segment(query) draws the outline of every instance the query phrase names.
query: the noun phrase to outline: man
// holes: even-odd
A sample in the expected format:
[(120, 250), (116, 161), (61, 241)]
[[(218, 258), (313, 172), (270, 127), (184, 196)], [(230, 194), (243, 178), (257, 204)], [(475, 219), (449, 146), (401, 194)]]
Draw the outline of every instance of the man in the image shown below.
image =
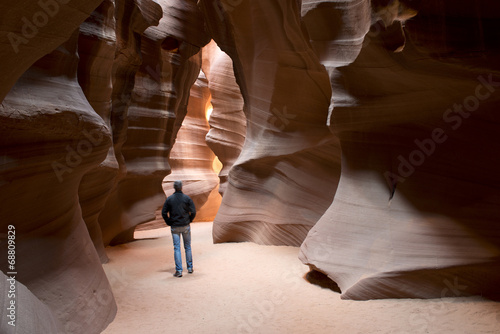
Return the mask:
[(175, 277), (182, 277), (182, 273), (183, 269), (182, 264), (182, 259), (180, 247), (180, 239), (182, 234), (185, 251), (186, 261), (188, 273), (193, 273), (193, 267), (191, 245), (190, 223), (194, 220), (196, 213), (194, 204), (191, 198), (182, 192), (182, 181), (175, 181), (174, 184), (175, 193), (168, 197), (165, 202), (162, 211), (162, 216), (165, 221), (171, 228), (172, 237), (174, 246), (174, 256), (176, 268)]

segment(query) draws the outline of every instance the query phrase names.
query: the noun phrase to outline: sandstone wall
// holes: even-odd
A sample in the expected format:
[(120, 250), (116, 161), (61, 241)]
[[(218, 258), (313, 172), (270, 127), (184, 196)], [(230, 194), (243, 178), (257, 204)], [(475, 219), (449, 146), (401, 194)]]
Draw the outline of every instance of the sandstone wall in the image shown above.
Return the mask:
[(0, 43), (3, 47), (0, 50), (0, 71), (2, 75), (0, 87), (0, 101), (2, 101), (20, 76), (38, 60), (58, 47), (69, 38), (78, 27), (92, 12), (102, 0), (74, 0), (70, 2), (62, 0), (57, 1), (28, 1), (15, 5), (11, 2), (4, 1), (0, 5), (0, 20), (1, 24)]
[(209, 121), (210, 129), (206, 136), (206, 141), (211, 150), (214, 152), (222, 164), (222, 168), (219, 173), (220, 184), (219, 187), (219, 193), (223, 195), (228, 184), (228, 174), (234, 163), (239, 156), (245, 140), (246, 134), (246, 117), (243, 111), (244, 104), (242, 94), (234, 76), (233, 64), (231, 58), (225, 53), (213, 42), (210, 46), (205, 47), (204, 52), (209, 55), (203, 57), (203, 70), (206, 74), (211, 95), (211, 102), (213, 109)]
[[(215, 156), (200, 144), (208, 129), (205, 113), (210, 94), (214, 108), (206, 141), (225, 166), (220, 174), (222, 202), (214, 222), (214, 242), (251, 241), (264, 244), (301, 245), (300, 260), (339, 285), (343, 299), (426, 298), (498, 294), (500, 246), (499, 228), (500, 194), (498, 139), (500, 92), (499, 5), (494, 2), (419, 1), (201, 0), (132, 0), (74, 1), (67, 5), (57, 1), (0, 4), (0, 69), (2, 76), (0, 87), (0, 253), (7, 254), (7, 229), (16, 231), (16, 264), (12, 268), (2, 259), (0, 293), (10, 287), (4, 274), (15, 271), (19, 317), (26, 317), (17, 332), (100, 333), (113, 319), (117, 309), (101, 263), (107, 260), (103, 246), (132, 240), (135, 226), (152, 219), (165, 198), (161, 180), (174, 168), (172, 179), (182, 179), (201, 209), (209, 198), (217, 198), (217, 179), (211, 165)], [(227, 55), (211, 46), (202, 65), (201, 49), (209, 40), (205, 27)], [(190, 88), (197, 79), (192, 101), (188, 105)], [(170, 152), (177, 137), (179, 151)], [(205, 217), (212, 218), (214, 207), (210, 206)], [(12, 330), (2, 321), (2, 331)], [(3, 292), (3, 306), (10, 302)]]
[[(115, 2), (110, 0), (102, 2), (99, 6), (79, 28), (78, 51), (79, 58), (78, 69), (78, 81), (87, 99), (94, 110), (104, 121), (110, 130), (112, 129), (111, 122), (113, 82), (113, 63), (115, 58), (116, 42), (116, 35)], [(101, 229), (98, 218), (107, 200), (115, 179), (118, 174), (118, 162), (116, 158), (113, 145), (110, 145), (106, 159), (95, 168), (84, 175), (80, 184), (79, 191), (80, 204), (82, 208), (82, 214), (95, 247), (103, 263), (108, 261), (104, 248)]]
[[(114, 244), (133, 240), (133, 232), (136, 225), (155, 219), (155, 210), (164, 203), (165, 195), (161, 186), (163, 178), (171, 172), (168, 157), (177, 133), (186, 114), (190, 88), (196, 79), (201, 67), (201, 56), (197, 53), (209, 41), (204, 32), (203, 21), (194, 1), (163, 0), (159, 2), (163, 11), (163, 16), (158, 26), (147, 28), (139, 40), (133, 42), (136, 48), (127, 48), (124, 52), (133, 52), (134, 56), (115, 59), (116, 66), (126, 75), (127, 93), (118, 92), (115, 97), (130, 96), (130, 105), (116, 105), (116, 110), (124, 109), (115, 115), (112, 122), (122, 129), (115, 136), (115, 149), (122, 172), (119, 176), (104, 209), (99, 218), (102, 227), (104, 244)], [(137, 69), (137, 73), (130, 71), (130, 59)], [(134, 39), (128, 31), (124, 36), (129, 39)], [(133, 44), (128, 39), (122, 43)], [(124, 22), (127, 29), (132, 28)]]
[(201, 1), (200, 5), (204, 13), (213, 38), (217, 43), (233, 60), (236, 78), (244, 98), (247, 121), (246, 139), (240, 155), (229, 172), (229, 180), (220, 209), (214, 222), (214, 242), (237, 241), (251, 241), (267, 244), (299, 245), (309, 230), (330, 204), (336, 189), (339, 175), (340, 152), (337, 138), (329, 132), (326, 123), (331, 93), (327, 72), (321, 65), (302, 32), (298, 2), (281, 0), (267, 1), (239, 1), (237, 5), (231, 1)]
[[(361, 2), (349, 1), (342, 3), (304, 1), (305, 17), (322, 17), (321, 6), (328, 6), (334, 14), (348, 24), (325, 41), (318, 34), (320, 19), (307, 20), (313, 44), (324, 64), (332, 67), (330, 74), (334, 99), (331, 129), (339, 136), (342, 149), (342, 174), (335, 198), (331, 206), (309, 233), (301, 249), (300, 258), (314, 269), (323, 273), (339, 285), (343, 299), (390, 298), (394, 297), (425, 298), (452, 297), (475, 294), (490, 295), (498, 293), (500, 238), (498, 233), (500, 205), (498, 169), (500, 160), (494, 153), (498, 142), (500, 73), (498, 63), (498, 48), (493, 41), (498, 38), (498, 31), (488, 30), (499, 18), (497, 5), (475, 2), (459, 3), (447, 1), (423, 2), (415, 8), (420, 13), (402, 29), (401, 21), (416, 12), (402, 7), (394, 13), (393, 8), (372, 7), (372, 13), (367, 13)], [(344, 44), (346, 34), (357, 42), (364, 32), (350, 29), (350, 21), (367, 22), (380, 20), (365, 37), (358, 57), (351, 45), (342, 53), (329, 45)]]
[[(55, 317), (52, 311), (43, 303), (24, 285), (10, 278), (11, 275), (7, 276), (2, 272), (0, 272), (0, 278), (4, 283), (0, 284), (1, 302), (4, 318), (0, 324), (0, 331), (5, 334), (26, 333), (63, 333), (63, 326)], [(15, 291), (15, 299), (12, 291)], [(14, 304), (10, 303), (14, 300)]]
[[(94, 111), (79, 86), (76, 75), (78, 62), (77, 53), (78, 31), (75, 31), (69, 40), (39, 60), (20, 77), (0, 106), (0, 122), (2, 159), (0, 200), (2, 204), (0, 219), (3, 235), (11, 225), (15, 230), (15, 276), (21, 290), (21, 284), (27, 287), (47, 308), (39, 309), (45, 313), (50, 310), (51, 315), (46, 319), (34, 318), (42, 327), (51, 322), (52, 317), (62, 325), (65, 333), (100, 333), (112, 320), (116, 312), (116, 306), (107, 280), (83, 219), (79, 203), (78, 190), (82, 177), (105, 159), (111, 144), (111, 136), (108, 126)], [(2, 259), (2, 270), (5, 274), (14, 270)], [(1, 244), (1, 252), (7, 255), (7, 245), (4, 238)], [(19, 319), (21, 327), (36, 325)], [(28, 310), (28, 305), (20, 305), (21, 309)]]

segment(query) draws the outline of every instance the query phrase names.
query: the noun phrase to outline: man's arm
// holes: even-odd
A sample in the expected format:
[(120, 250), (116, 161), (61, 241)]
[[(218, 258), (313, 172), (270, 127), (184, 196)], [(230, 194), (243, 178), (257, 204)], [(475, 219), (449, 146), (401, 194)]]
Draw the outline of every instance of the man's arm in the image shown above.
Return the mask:
[(169, 225), (170, 219), (169, 214), (170, 210), (170, 206), (167, 199), (164, 204), (162, 210), (162, 216), (166, 224)]
[(190, 213), (189, 218), (190, 216), (190, 221), (191, 223), (194, 219), (196, 215), (196, 211), (194, 203), (190, 197), (189, 199), (189, 209)]

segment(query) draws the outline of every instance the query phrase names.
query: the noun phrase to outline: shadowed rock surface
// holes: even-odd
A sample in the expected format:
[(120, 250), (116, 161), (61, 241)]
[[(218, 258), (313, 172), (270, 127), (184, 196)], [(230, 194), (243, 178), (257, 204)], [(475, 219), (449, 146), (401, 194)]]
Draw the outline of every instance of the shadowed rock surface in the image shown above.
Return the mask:
[(127, 138), (129, 108), (132, 98), (136, 75), (142, 62), (141, 47), (142, 35), (148, 27), (158, 25), (162, 14), (162, 8), (155, 2), (151, 1), (137, 2), (128, 0), (116, 2), (116, 47), (112, 70), (111, 115), (110, 119), (113, 135), (113, 148), (118, 165), (118, 173), (114, 176), (112, 186), (104, 207), (99, 215), (99, 223), (101, 227), (103, 243), (107, 246), (118, 235), (125, 233), (134, 227), (129, 226), (130, 222), (123, 213), (118, 187), (120, 182), (127, 174), (127, 168), (123, 152), (123, 146)]
[[(115, 142), (115, 150), (123, 172), (120, 176), (100, 217), (105, 244), (116, 244), (133, 240), (133, 231), (137, 225), (155, 219), (155, 211), (163, 203), (165, 196), (161, 186), (163, 178), (171, 172), (168, 157), (177, 133), (186, 114), (190, 88), (195, 81), (201, 68), (201, 56), (198, 51), (209, 41), (204, 32), (203, 21), (194, 1), (165, 0), (159, 2), (163, 10), (163, 16), (158, 26), (146, 29), (138, 41), (136, 47), (138, 67), (137, 73), (130, 73), (129, 83), (130, 105), (125, 104), (126, 111), (117, 114), (115, 124), (124, 128)], [(124, 71), (130, 71), (129, 66), (124, 62)], [(122, 153), (122, 162), (117, 153)]]
[[(75, 31), (70, 39), (54, 51), (40, 59), (22, 75), (0, 106), (0, 120), (2, 162), (0, 199), (2, 206), (0, 213), (2, 233), (6, 233), (8, 224), (15, 228), (15, 278), (47, 306), (55, 320), (61, 323), (65, 333), (100, 333), (112, 320), (117, 312), (113, 296), (96, 251), (87, 231), (79, 203), (78, 190), (82, 177), (104, 160), (111, 145), (111, 134), (105, 122), (93, 111), (76, 79), (78, 31)], [(0, 269), (5, 273), (13, 271), (3, 259)], [(0, 248), (3, 254), (7, 254), (7, 244), (3, 238)], [(49, 317), (41, 322), (41, 328), (50, 322)], [(44, 307), (40, 312), (47, 312)], [(99, 300), (104, 295), (106, 299)]]
[[(80, 59), (78, 65), (78, 81), (87, 99), (96, 113), (103, 119), (109, 129), (112, 129), (111, 124), (113, 82), (112, 73), (116, 47), (115, 24), (115, 8), (114, 1), (104, 1), (79, 28), (78, 52)], [(104, 248), (101, 229), (98, 218), (107, 200), (117, 175), (119, 166), (115, 156), (114, 147), (110, 146), (106, 159), (82, 178), (79, 189), (79, 195), (83, 218), (86, 223), (90, 235), (103, 264), (108, 260)]]
[[(0, 278), (4, 283), (0, 284), (0, 291), (2, 298), (1, 303), (3, 311), (5, 310), (4, 318), (0, 323), (0, 331), (5, 334), (26, 333), (60, 333), (64, 327), (59, 320), (55, 318), (53, 312), (22, 284), (18, 282), (11, 280), (10, 276), (6, 276), (3, 272), (0, 272)], [(14, 296), (12, 295), (12, 291), (15, 291)], [(10, 303), (14, 300), (14, 304)]]
[[(309, 233), (301, 249), (300, 258), (314, 269), (322, 272), (337, 283), (345, 299), (404, 298), (436, 298), (478, 294), (490, 296), (498, 293), (500, 242), (499, 225), (500, 199), (499, 156), (491, 153), (497, 150), (499, 140), (498, 129), (500, 119), (497, 111), (500, 104), (499, 48), (493, 41), (498, 39), (498, 30), (487, 29), (499, 21), (497, 5), (475, 2), (459, 3), (447, 1), (418, 4), (419, 15), (407, 22), (403, 31), (400, 22), (389, 19), (387, 26), (379, 21), (366, 36), (359, 56), (346, 64), (342, 54), (318, 48), (322, 62), (336, 65), (330, 70), (334, 100), (331, 129), (340, 137), (342, 149), (342, 176), (332, 205)], [(339, 16), (355, 18), (359, 21), (391, 17), (391, 12), (371, 16), (359, 10), (359, 2), (347, 1), (345, 6), (332, 5)], [(314, 39), (317, 20), (310, 20), (308, 27)], [(408, 8), (402, 13), (412, 13)]]
[[(0, 254), (8, 254), (7, 231), (10, 225), (16, 230), (16, 265), (9, 269), (5, 255), (0, 263), (4, 307), (8, 272), (15, 270), (23, 325), (17, 332), (100, 333), (115, 318), (116, 304), (100, 262), (106, 262), (105, 245), (131, 241), (136, 225), (152, 220), (165, 197), (161, 182), (171, 169), (168, 159), (176, 138), (191, 148), (172, 154), (172, 161), (183, 166), (172, 178), (185, 179), (186, 194), (192, 186), (202, 209), (205, 198), (217, 198), (217, 178), (211, 169), (212, 155), (201, 142), (208, 128), (204, 113), (211, 93), (214, 109), (206, 141), (225, 166), (220, 175), (224, 197), (213, 227), (214, 242), (249, 241), (266, 244), (301, 246), (300, 259), (311, 267), (310, 281), (340, 292), (345, 299), (458, 297), (469, 295), (498, 296), (500, 276), (500, 179), (499, 175), (500, 35), (500, 5), (493, 1), (409, 0), (314, 1), (272, 0), (130, 0), (72, 1), (66, 5), (50, 1), (4, 2), (0, 5), (0, 70), (3, 78), (0, 87)], [(201, 50), (209, 41), (207, 29), (226, 55), (209, 46), (204, 65)], [(189, 92), (202, 67), (207, 81), (201, 76), (189, 107)], [(195, 116), (186, 118), (184, 133), (179, 131), (190, 107), (196, 110)]]
[(3, 1), (0, 5), (0, 43), (2, 47), (0, 51), (0, 73), (2, 73), (0, 88), (0, 102), (4, 99), (6, 95), (21, 75), (39, 59), (54, 50), (67, 40), (78, 27), (103, 0), (73, 0), (60, 2), (29, 1), (18, 3), (11, 1)]

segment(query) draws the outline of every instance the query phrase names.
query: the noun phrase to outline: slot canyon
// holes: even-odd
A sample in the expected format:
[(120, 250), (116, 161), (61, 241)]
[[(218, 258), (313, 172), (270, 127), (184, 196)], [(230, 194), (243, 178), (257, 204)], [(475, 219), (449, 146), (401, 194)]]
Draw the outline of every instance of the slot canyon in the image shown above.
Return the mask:
[[(0, 258), (1, 334), (90, 334), (107, 332), (121, 311), (119, 294), (132, 285), (130, 277), (123, 290), (117, 285), (118, 255), (132, 259), (145, 249), (156, 250), (158, 237), (136, 238), (163, 229), (162, 246), (172, 263), (170, 232), (159, 213), (176, 180), (183, 180), (183, 192), (192, 198), (197, 211), (192, 235), (206, 234), (209, 249), (194, 255), (195, 263), (212, 262), (211, 252), (222, 257), (238, 253), (243, 271), (246, 261), (268, 259), (286, 275), (268, 276), (266, 262), (254, 273), (256, 282), (276, 282), (273, 300), (291, 299), (275, 292), (291, 290), (297, 296), (317, 288), (319, 300), (336, 300), (336, 308), (348, 304), (358, 322), (355, 309), (366, 302), (429, 303), (446, 298), (476, 305), (492, 319), (463, 333), (493, 333), (500, 328), (500, 116), (500, 2), (471, 0), (32, 0), (0, 2)], [(308, 330), (268, 328), (240, 314), (234, 326), (200, 325), (195, 333), (359, 333), (368, 331), (321, 327), (321, 320)], [(262, 323), (278, 315), (278, 302), (261, 312)], [(381, 333), (425, 333), (414, 328), (377, 330)], [(180, 316), (150, 308), (142, 311), (164, 318)], [(161, 285), (173, 281), (171, 269), (163, 269)], [(245, 293), (235, 287), (234, 309)], [(301, 270), (286, 270), (288, 261), (296, 261)], [(175, 333), (178, 329), (162, 328), (149, 333)], [(307, 318), (308, 311), (295, 304), (296, 311)], [(433, 333), (457, 333), (444, 326)], [(186, 321), (203, 321), (190, 314)]]

